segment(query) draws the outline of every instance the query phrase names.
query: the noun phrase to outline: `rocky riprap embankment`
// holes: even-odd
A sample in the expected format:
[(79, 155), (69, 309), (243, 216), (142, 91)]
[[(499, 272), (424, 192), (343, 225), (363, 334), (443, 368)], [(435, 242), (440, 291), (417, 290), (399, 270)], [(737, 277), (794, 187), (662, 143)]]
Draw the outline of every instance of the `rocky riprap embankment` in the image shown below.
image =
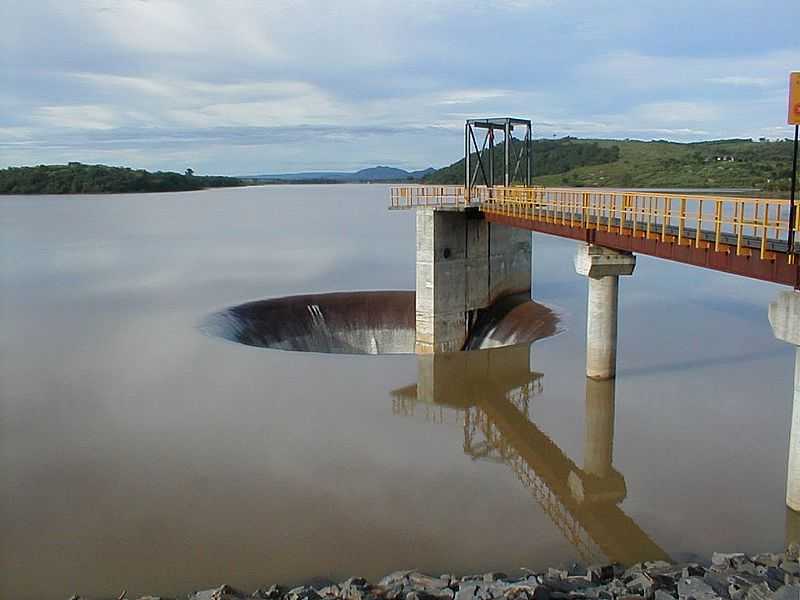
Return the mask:
[[(386, 577), (374, 585), (361, 578), (352, 578), (342, 583), (322, 586), (303, 586), (287, 589), (275, 585), (247, 594), (226, 585), (216, 589), (196, 592), (188, 596), (189, 600), (240, 600), (249, 599), (276, 600), (637, 600), (643, 598), (650, 600), (800, 600), (800, 547), (792, 547), (783, 554), (764, 553), (749, 557), (742, 554), (714, 554), (710, 566), (696, 563), (674, 564), (661, 561), (642, 562), (626, 569), (614, 564), (564, 570), (552, 569), (540, 574), (526, 571), (522, 577), (512, 578), (500, 573), (461, 577), (446, 575), (435, 577), (412, 571), (397, 572)], [(138, 600), (168, 600), (148, 595)], [(80, 600), (79, 595), (70, 600)]]

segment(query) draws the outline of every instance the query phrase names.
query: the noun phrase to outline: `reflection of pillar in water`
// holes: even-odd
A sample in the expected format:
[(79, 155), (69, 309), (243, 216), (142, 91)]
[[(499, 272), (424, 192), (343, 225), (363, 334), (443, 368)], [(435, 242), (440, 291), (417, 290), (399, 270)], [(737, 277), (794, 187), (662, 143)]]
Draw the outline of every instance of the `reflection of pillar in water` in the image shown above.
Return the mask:
[(600, 381), (587, 378), (586, 383), (584, 465), (584, 472), (600, 478), (608, 477), (612, 472), (615, 411), (615, 383), (614, 379)]
[(782, 292), (775, 301), (769, 307), (769, 320), (775, 336), (779, 339), (796, 346), (793, 393), (793, 406), (789, 445), (787, 477), (787, 491), (786, 502), (788, 507), (795, 510), (800, 510), (800, 347), (800, 292)]
[(576, 273), (588, 277), (586, 376), (598, 379), (607, 379), (615, 376), (618, 320), (618, 295), (619, 275), (632, 275), (636, 261), (635, 256), (629, 253), (617, 251), (591, 244), (580, 245), (575, 258)]
[(627, 494), (624, 478), (613, 468), (613, 458), (615, 419), (615, 379), (598, 380), (587, 377), (585, 381), (585, 413), (584, 417), (585, 429), (583, 467), (570, 473), (568, 480), (569, 489), (574, 498), (582, 503), (619, 503)]

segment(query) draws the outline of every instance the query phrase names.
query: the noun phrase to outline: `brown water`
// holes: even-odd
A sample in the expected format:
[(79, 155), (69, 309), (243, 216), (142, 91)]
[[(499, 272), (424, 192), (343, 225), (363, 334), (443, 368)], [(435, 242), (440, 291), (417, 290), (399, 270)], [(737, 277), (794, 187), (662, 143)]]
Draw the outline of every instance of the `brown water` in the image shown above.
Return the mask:
[(705, 557), (715, 550), (755, 552), (780, 549), (787, 533), (784, 494), (793, 364), (792, 349), (773, 338), (765, 313), (778, 287), (640, 256), (636, 274), (621, 283), (619, 373), (615, 386), (588, 384), (584, 376), (585, 283), (572, 269), (574, 242), (534, 236), (534, 297), (561, 313), (563, 334), (525, 346), (430, 358), (296, 353), (246, 346), (204, 334), (200, 326), (209, 314), (250, 300), (327, 291), (412, 289), (414, 281), (413, 216), (387, 212), (385, 186), (270, 187), (155, 195), (0, 197), (0, 598), (64, 598), (76, 591), (89, 595), (176, 594), (225, 582), (247, 588), (270, 582), (299, 582), (314, 577), (378, 576), (400, 568), (456, 573), (543, 567), (578, 560)]

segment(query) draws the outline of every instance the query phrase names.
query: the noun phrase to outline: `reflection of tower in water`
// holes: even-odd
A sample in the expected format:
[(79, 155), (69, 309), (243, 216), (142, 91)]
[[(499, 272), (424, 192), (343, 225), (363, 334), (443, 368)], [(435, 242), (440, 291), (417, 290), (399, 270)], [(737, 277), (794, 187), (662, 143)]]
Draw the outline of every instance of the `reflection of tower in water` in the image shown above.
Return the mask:
[(586, 425), (583, 467), (579, 467), (537, 426), (530, 416), (533, 400), (542, 390), (543, 375), (530, 370), (530, 346), (522, 345), (483, 351), (418, 355), (418, 383), (392, 392), (394, 414), (405, 416), (423, 417), (426, 421), (464, 425), (464, 452), (475, 460), (488, 461), (507, 465), (582, 558), (586, 562), (608, 560), (629, 564), (648, 559), (666, 559), (666, 555), (619, 506), (627, 494), (624, 478), (613, 467), (614, 415), (614, 381), (586, 380)]

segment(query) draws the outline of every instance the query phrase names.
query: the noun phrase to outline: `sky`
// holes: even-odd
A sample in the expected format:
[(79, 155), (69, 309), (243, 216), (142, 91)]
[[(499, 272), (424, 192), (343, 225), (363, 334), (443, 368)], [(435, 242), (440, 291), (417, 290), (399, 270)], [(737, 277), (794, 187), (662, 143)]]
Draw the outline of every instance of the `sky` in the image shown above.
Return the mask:
[(511, 116), (533, 119), (535, 137), (635, 138), (692, 141), (729, 137), (788, 137), (792, 133), (786, 124), (788, 72), (800, 69), (800, 1), (791, 0), (207, 0), (0, 0), (0, 167), (77, 161), (157, 169), (235, 175), (322, 170), (352, 170), (380, 164), (412, 169), (448, 165), (463, 156), (463, 120), (474, 117)]

